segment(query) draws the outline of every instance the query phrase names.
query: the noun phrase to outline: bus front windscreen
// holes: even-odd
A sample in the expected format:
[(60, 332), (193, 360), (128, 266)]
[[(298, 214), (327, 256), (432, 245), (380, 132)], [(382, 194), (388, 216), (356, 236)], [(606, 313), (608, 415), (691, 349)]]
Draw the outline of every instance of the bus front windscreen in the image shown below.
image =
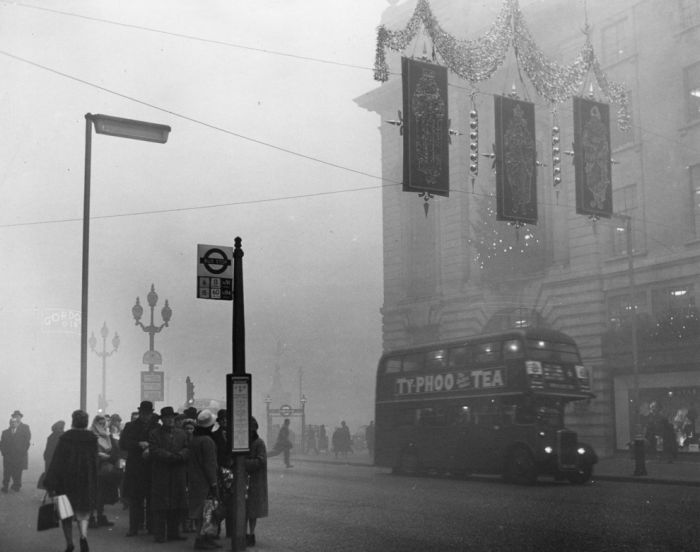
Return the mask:
[(527, 359), (545, 362), (573, 364), (580, 364), (580, 359), (577, 347), (571, 343), (559, 343), (537, 339), (527, 339)]

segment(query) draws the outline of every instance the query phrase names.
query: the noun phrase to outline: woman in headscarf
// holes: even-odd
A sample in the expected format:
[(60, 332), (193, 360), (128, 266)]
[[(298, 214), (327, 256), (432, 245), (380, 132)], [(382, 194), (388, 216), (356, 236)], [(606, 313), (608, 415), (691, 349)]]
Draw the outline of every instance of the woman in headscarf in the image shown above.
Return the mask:
[(44, 472), (41, 476), (39, 481), (38, 488), (42, 489), (45, 488), (43, 482), (47, 471), (52, 459), (59, 440), (65, 429), (65, 420), (60, 420), (51, 425), (51, 433), (47, 439), (43, 456), (45, 463), (45, 467)]
[(98, 472), (96, 506), (96, 512), (89, 517), (89, 528), (110, 527), (115, 524), (108, 520), (104, 513), (104, 504), (113, 504), (118, 501), (118, 489), (121, 477), (118, 467), (119, 455), (118, 442), (110, 431), (106, 417), (100, 414), (94, 416), (90, 431), (97, 437), (98, 451)]
[[(87, 429), (89, 417), (84, 410), (75, 410), (72, 415), (72, 428), (61, 436), (46, 474), (44, 483), (47, 490), (53, 495), (67, 495), (74, 512), (74, 517), (78, 523), (80, 536), (80, 552), (89, 552), (87, 537), (89, 514), (94, 510), (97, 484), (97, 437)], [(74, 551), (72, 528), (73, 516), (61, 521), (67, 546), (66, 552)]]

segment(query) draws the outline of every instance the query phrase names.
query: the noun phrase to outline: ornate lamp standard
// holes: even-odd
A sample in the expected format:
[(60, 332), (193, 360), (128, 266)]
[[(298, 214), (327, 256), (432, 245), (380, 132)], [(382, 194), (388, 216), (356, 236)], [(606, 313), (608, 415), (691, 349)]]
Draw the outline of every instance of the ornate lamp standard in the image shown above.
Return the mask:
[(92, 333), (89, 342), (90, 349), (98, 356), (102, 359), (102, 393), (98, 400), (98, 409), (102, 412), (106, 411), (108, 404), (106, 393), (106, 358), (110, 356), (117, 351), (120, 344), (120, 339), (118, 333), (115, 332), (112, 342), (113, 347), (112, 351), (107, 352), (106, 342), (109, 332), (105, 321), (100, 331), (103, 343), (102, 352), (95, 351), (97, 340), (93, 331)]
[(305, 431), (306, 433), (305, 414), (305, 406), (307, 399), (303, 393), (300, 398), (301, 410), (301, 450), (306, 450), (306, 438)]
[(135, 320), (135, 325), (140, 326), (144, 332), (149, 333), (149, 349), (144, 356), (144, 364), (148, 364), (150, 372), (154, 371), (156, 365), (162, 364), (162, 358), (159, 352), (154, 349), (154, 338), (155, 334), (160, 332), (163, 328), (169, 326), (169, 322), (172, 316), (172, 311), (166, 298), (164, 307), (160, 310), (163, 322), (160, 326), (154, 326), (154, 309), (158, 301), (158, 296), (154, 288), (154, 284), (152, 284), (151, 289), (147, 296), (147, 301), (150, 308), (150, 322), (149, 326), (145, 326), (140, 321), (143, 314), (143, 307), (141, 306), (139, 297), (136, 298), (136, 302), (132, 309), (132, 314)]
[(271, 424), (270, 405), (272, 400), (269, 394), (265, 396), (264, 401), (266, 405), (266, 425), (267, 439), (267, 443), (271, 443)]

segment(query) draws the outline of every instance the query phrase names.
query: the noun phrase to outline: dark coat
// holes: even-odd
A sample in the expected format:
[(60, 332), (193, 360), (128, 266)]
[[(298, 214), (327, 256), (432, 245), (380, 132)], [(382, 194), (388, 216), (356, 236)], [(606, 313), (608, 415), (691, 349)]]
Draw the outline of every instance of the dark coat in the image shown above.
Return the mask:
[(150, 489), (151, 471), (150, 454), (144, 454), (138, 443), (143, 441), (148, 442), (151, 431), (158, 427), (157, 419), (153, 415), (147, 424), (140, 418), (126, 424), (120, 436), (119, 444), (121, 451), (127, 455), (124, 477), (123, 495), (129, 499), (139, 494), (138, 490)]
[(231, 456), (228, 449), (226, 431), (224, 427), (220, 426), (217, 430), (211, 432), (211, 437), (216, 445), (217, 459), (217, 465), (225, 467), (231, 467)]
[(247, 517), (251, 519), (256, 519), (268, 516), (268, 496), (267, 473), (267, 457), (266, 446), (263, 440), (256, 433), (251, 443), (251, 450), (245, 461), (245, 468), (248, 475), (248, 494), (246, 502)]
[(17, 465), (24, 469), (28, 469), (28, 450), (30, 446), (31, 438), (31, 432), (28, 425), (20, 423), (17, 428), (14, 434), (10, 428), (3, 431), (0, 437), (0, 451), (5, 460)]
[(187, 468), (188, 472), (188, 497), (189, 517), (193, 519), (201, 519), (203, 512), (203, 505), (210, 492), (211, 487), (217, 484), (217, 452), (215, 444), (209, 433), (201, 428), (195, 428), (195, 432), (189, 444), (190, 451)]
[(79, 429), (72, 429), (65, 432), (60, 438), (44, 480), (44, 485), (47, 490), (57, 494), (67, 494), (74, 511), (90, 512), (95, 508), (96, 502), (97, 476), (97, 438), (91, 431)]
[(46, 445), (43, 456), (45, 463), (45, 471), (50, 464), (57, 446), (60, 438), (64, 432), (62, 431), (54, 431), (49, 436), (46, 441)]
[(183, 430), (176, 427), (168, 428), (164, 426), (159, 426), (151, 432), (150, 438), (151, 476), (151, 509), (156, 510), (187, 509), (187, 497), (186, 493), (187, 481), (187, 460), (189, 456), (188, 441), (188, 434)]

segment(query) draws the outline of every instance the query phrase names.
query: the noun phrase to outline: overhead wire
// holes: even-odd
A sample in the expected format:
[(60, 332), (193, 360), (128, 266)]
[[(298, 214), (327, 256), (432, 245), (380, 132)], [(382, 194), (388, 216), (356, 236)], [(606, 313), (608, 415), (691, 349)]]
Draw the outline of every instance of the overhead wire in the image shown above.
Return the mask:
[[(8, 52), (0, 50), (0, 54), (63, 77), (184, 120), (266, 147), (341, 170), (350, 172), (386, 183), (381, 185), (276, 197), (205, 205), (91, 216), (95, 219), (102, 219), (200, 210), (241, 205), (282, 201), (362, 191), (377, 190), (387, 187), (399, 186), (403, 183), (387, 178), (289, 149), (258, 139), (247, 136), (230, 130), (136, 98)], [(303, 56), (272, 50), (247, 46), (233, 43), (156, 29), (148, 27), (120, 22), (22, 3), (12, 2), (13, 5), (129, 28), (213, 44), (310, 61), (364, 70), (372, 70), (371, 68), (307, 56)], [(0, 228), (81, 221), (81, 218), (62, 219), (4, 224), (0, 224)], [(638, 127), (641, 131), (681, 144), (678, 140), (673, 140), (660, 134)], [(573, 208), (569, 205), (537, 202), (542, 206)], [(493, 194), (480, 194), (457, 189), (451, 191), (488, 196)], [(496, 94), (471, 90), (477, 94), (491, 97)], [(459, 85), (449, 84), (459, 89), (472, 90)], [(646, 222), (654, 222), (645, 218)], [(656, 222), (662, 226), (669, 226)], [(8, 3), (3, 0), (0, 3)]]

